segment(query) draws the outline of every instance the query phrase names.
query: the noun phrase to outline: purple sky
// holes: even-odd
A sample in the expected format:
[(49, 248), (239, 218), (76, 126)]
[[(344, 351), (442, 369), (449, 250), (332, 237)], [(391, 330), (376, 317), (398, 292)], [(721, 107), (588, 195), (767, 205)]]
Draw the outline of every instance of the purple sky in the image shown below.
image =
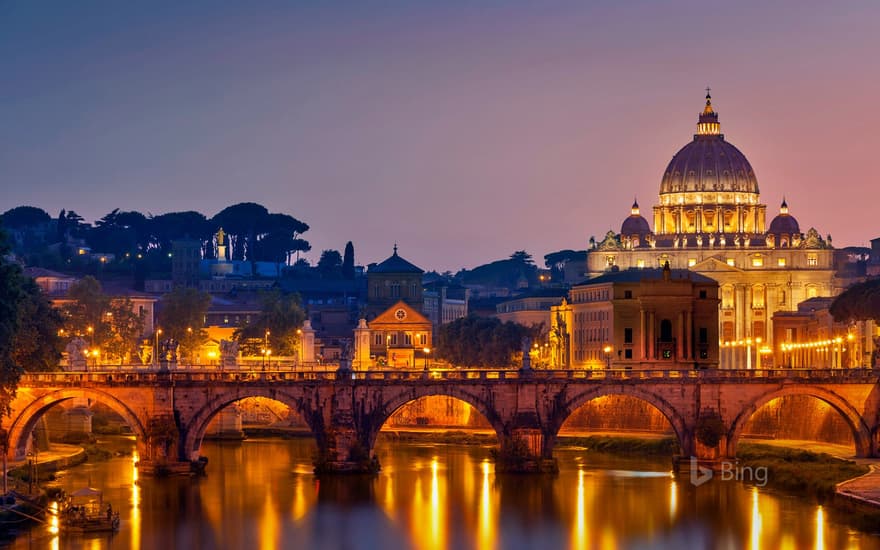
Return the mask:
[(61, 208), (74, 209), (91, 222), (117, 207), (156, 214), (194, 209), (209, 216), (235, 202), (253, 201), (310, 223), (311, 259), (352, 239), (358, 264), (383, 260), (397, 240), (401, 255), (425, 269), (458, 270), (527, 249), (541, 265), (544, 253), (564, 248), (584, 249), (590, 236), (619, 228), (635, 194), (646, 212), (656, 202), (662, 173), (671, 156), (692, 138), (706, 85), (710, 85), (725, 136), (748, 156), (756, 172), (770, 222), (784, 194), (804, 232), (813, 225), (837, 246), (863, 245), (880, 234), (878, 177), (872, 166), (880, 149), (880, 34), (878, 1), (706, 2), (519, 2), (498, 0), (482, 2), (118, 2), (0, 2), (0, 211), (28, 203), (56, 215)]

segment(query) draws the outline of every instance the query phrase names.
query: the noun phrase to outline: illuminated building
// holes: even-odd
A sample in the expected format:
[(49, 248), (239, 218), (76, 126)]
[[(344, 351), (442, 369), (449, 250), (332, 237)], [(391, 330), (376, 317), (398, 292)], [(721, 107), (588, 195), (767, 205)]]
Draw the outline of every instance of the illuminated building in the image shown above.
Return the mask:
[(769, 322), (776, 311), (794, 311), (799, 303), (813, 297), (833, 296), (837, 291), (834, 284), (834, 252), (829, 239), (823, 239), (813, 227), (803, 233), (797, 220), (789, 213), (787, 201), (783, 200), (778, 215), (766, 226), (766, 206), (761, 204), (757, 178), (746, 157), (721, 134), (718, 116), (707, 93), (705, 106), (699, 117), (694, 139), (675, 154), (662, 176), (658, 203), (653, 208), (653, 231), (635, 202), (619, 233), (609, 231), (600, 242), (592, 240), (587, 256), (586, 277), (597, 277), (614, 267), (624, 270), (632, 268), (657, 268), (668, 262), (673, 269), (687, 269), (719, 281), (721, 308), (719, 319), (719, 332), (722, 343), (760, 338), (767, 345), (774, 346), (774, 335)]
[(560, 368), (588, 369), (611, 368), (660, 368), (667, 369), (714, 368), (718, 366), (718, 285), (714, 280), (686, 270), (666, 269), (642, 269), (614, 270), (572, 287), (568, 301), (551, 308), (550, 331), (551, 365)]

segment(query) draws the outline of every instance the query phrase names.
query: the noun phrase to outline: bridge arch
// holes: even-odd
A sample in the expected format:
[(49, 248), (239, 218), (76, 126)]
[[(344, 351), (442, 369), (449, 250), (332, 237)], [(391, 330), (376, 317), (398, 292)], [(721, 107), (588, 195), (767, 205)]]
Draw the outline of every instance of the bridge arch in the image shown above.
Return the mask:
[(578, 408), (600, 397), (613, 396), (625, 396), (635, 398), (645, 402), (661, 412), (670, 424), (679, 444), (682, 454), (692, 453), (692, 431), (688, 429), (684, 416), (671, 404), (661, 396), (632, 385), (620, 384), (596, 386), (573, 394), (563, 401), (549, 422), (549, 438), (548, 445), (552, 448), (555, 444), (560, 430), (564, 424)]
[(861, 414), (844, 398), (833, 392), (818, 386), (803, 386), (797, 385), (769, 391), (759, 396), (746, 405), (734, 419), (731, 424), (728, 434), (727, 452), (729, 456), (735, 457), (738, 444), (745, 426), (753, 415), (761, 408), (772, 400), (783, 397), (800, 395), (812, 397), (823, 401), (834, 409), (851, 429), (855, 444), (856, 456), (861, 457), (871, 456), (871, 431), (865, 422)]
[(389, 396), (382, 396), (381, 405), (372, 411), (369, 418), (366, 433), (367, 447), (372, 450), (379, 432), (395, 412), (405, 405), (425, 397), (440, 396), (451, 397), (463, 401), (472, 407), (488, 421), (499, 439), (506, 433), (504, 424), (496, 410), (486, 401), (474, 393), (454, 386), (447, 387), (431, 385), (432, 386), (415, 386), (403, 388)]
[(247, 398), (260, 397), (273, 400), (282, 403), (298, 414), (305, 422), (311, 431), (318, 439), (319, 446), (322, 432), (316, 429), (316, 419), (306, 412), (304, 405), (305, 400), (302, 396), (298, 396), (269, 387), (249, 387), (227, 392), (220, 392), (195, 412), (188, 424), (182, 427), (182, 437), (183, 447), (181, 451), (184, 459), (191, 460), (198, 460), (202, 441), (209, 425), (216, 415), (231, 404)]
[(11, 453), (10, 458), (20, 460), (26, 457), (28, 438), (44, 413), (54, 406), (64, 401), (76, 398), (86, 398), (100, 403), (111, 409), (125, 421), (135, 434), (139, 452), (143, 455), (144, 447), (146, 443), (146, 430), (143, 422), (127, 405), (109, 393), (99, 390), (88, 388), (73, 388), (57, 390), (40, 396), (24, 408), (11, 422), (9, 432), (9, 449)]

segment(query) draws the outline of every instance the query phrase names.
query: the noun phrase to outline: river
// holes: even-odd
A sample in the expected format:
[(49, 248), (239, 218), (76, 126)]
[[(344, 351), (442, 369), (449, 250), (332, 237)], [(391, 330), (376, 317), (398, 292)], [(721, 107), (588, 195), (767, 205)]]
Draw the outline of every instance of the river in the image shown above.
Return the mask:
[[(609, 457), (572, 449), (558, 449), (559, 476), (496, 476), (486, 447), (382, 442), (376, 449), (383, 467), (379, 476), (316, 479), (310, 468), (314, 445), (310, 440), (253, 439), (242, 442), (205, 442), (202, 451), (210, 460), (205, 478), (138, 479), (133, 456), (119, 456), (59, 473), (58, 483), (69, 492), (85, 486), (98, 487), (121, 514), (122, 526), (117, 534), (82, 537), (55, 533), (52, 527), (39, 525), (19, 535), (8, 547), (15, 549), (210, 549), (214, 548), (393, 549), (659, 548), (670, 549), (880, 549), (880, 537), (860, 532), (840, 521), (834, 512), (805, 499), (777, 494), (732, 481), (714, 481), (694, 488), (685, 476), (675, 479), (670, 473), (668, 460)], [(118, 440), (109, 444), (133, 449), (133, 440)]]

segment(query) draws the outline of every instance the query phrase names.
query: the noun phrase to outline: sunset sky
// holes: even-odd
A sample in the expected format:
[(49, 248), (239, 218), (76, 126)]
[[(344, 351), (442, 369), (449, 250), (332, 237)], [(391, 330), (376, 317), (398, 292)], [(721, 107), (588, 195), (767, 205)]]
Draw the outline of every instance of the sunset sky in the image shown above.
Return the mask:
[(23, 203), (41, 207), (55, 216), (61, 208), (73, 209), (91, 222), (115, 208), (154, 213), (195, 209), (210, 217), (229, 204), (251, 200), (309, 223), (310, 259), (351, 239), (360, 265), (386, 258), (397, 240), (401, 255), (425, 269), (458, 270), (527, 250), (543, 265), (543, 254), (565, 248), (586, 249), (588, 237), (619, 229), (635, 195), (646, 213), (656, 201), (662, 172), (674, 153), (691, 139), (708, 84), (726, 138), (744, 152), (755, 170), (770, 222), (784, 195), (803, 232), (813, 225), (838, 246), (863, 245), (880, 235), (880, 183), (874, 163), (880, 153), (880, 31), (880, 1), (763, 1), (441, 2), (41, 2), (0, 2), (0, 212)]

